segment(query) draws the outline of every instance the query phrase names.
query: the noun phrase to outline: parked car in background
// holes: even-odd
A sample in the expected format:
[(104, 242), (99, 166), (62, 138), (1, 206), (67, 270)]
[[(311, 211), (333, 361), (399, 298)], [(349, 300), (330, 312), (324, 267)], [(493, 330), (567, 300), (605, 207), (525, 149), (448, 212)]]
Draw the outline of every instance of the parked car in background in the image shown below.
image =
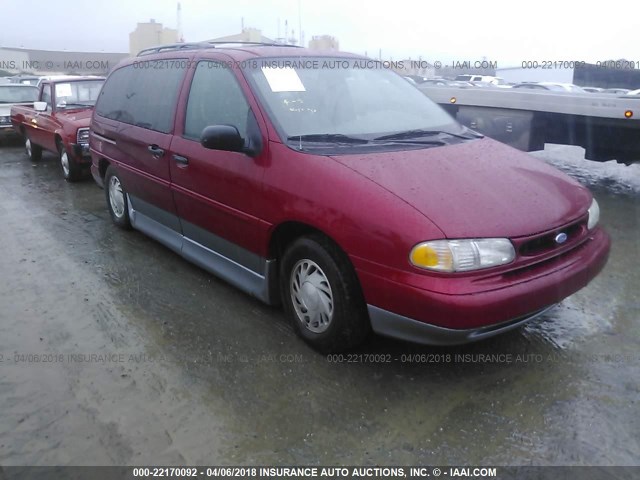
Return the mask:
[(473, 81), (469, 82), (473, 87), (484, 88), (495, 88), (500, 87), (500, 85), (492, 83), (486, 82)]
[(640, 95), (640, 89), (635, 89), (637, 90), (632, 90), (626, 93), (625, 95), (628, 96), (636, 96)]
[(484, 83), (496, 85), (500, 85), (507, 84), (503, 78), (494, 76), (482, 75), (461, 74), (456, 76), (454, 80), (459, 81), (471, 82), (475, 84), (478, 83)]
[(525, 82), (521, 83), (517, 83), (510, 88), (519, 89), (539, 90), (552, 91), (563, 91), (565, 90), (558, 86), (542, 85), (538, 84), (540, 83), (532, 82)]
[(603, 93), (607, 93), (619, 95), (623, 95), (627, 94), (630, 90), (625, 88), (608, 88), (603, 90)]
[(582, 87), (582, 89), (589, 93), (599, 93), (603, 92), (604, 89), (603, 88), (595, 87)]
[(33, 102), (37, 100), (38, 96), (38, 89), (33, 86), (7, 83), (0, 85), (0, 138), (15, 134), (11, 121), (11, 107), (19, 105), (26, 106), (33, 105)]
[(27, 75), (17, 75), (9, 78), (10, 82), (12, 83), (28, 85), (37, 86), (40, 80), (41, 76)]
[[(176, 44), (148, 50), (116, 67), (107, 78), (93, 113), (90, 138), (93, 178), (105, 188), (106, 205), (115, 226), (140, 230), (186, 258), (269, 304), (282, 303), (297, 334), (316, 348), (327, 353), (352, 348), (363, 342), (370, 331), (409, 341), (436, 344), (453, 344), (479, 340), (520, 326), (587, 284), (606, 264), (610, 240), (598, 225), (599, 207), (589, 191), (573, 179), (544, 162), (467, 129), (400, 76), (388, 69), (362, 69), (360, 56), (280, 46)], [(325, 63), (340, 61), (341, 69), (290, 67), (305, 58)], [(142, 68), (170, 61), (176, 67), (167, 69)]]
[(465, 88), (474, 86), (474, 84), (470, 82), (450, 80), (444, 79), (427, 79), (420, 85), (427, 86), (435, 86), (452, 87), (450, 86), (457, 87), (465, 87)]
[(512, 86), (511, 88), (540, 90), (560, 92), (581, 93), (588, 93), (580, 87), (576, 85), (564, 83), (548, 82), (524, 82)]
[(447, 86), (451, 85), (449, 80), (441, 79), (426, 79), (422, 84), (426, 86), (430, 85), (433, 86)]
[(39, 161), (44, 149), (58, 154), (64, 178), (69, 181), (79, 180), (92, 163), (89, 153), (89, 126), (92, 110), (104, 81), (103, 77), (88, 76), (84, 77), (68, 76), (70, 77), (58, 77), (54, 80), (45, 80), (40, 83), (37, 100), (33, 106), (14, 106), (11, 110), (11, 122), (15, 130), (23, 137), (27, 156), (33, 161)]
[(420, 75), (416, 75), (410, 74), (412, 75), (406, 75), (405, 77), (411, 78), (416, 84), (420, 84), (426, 81), (427, 79), (424, 77)]

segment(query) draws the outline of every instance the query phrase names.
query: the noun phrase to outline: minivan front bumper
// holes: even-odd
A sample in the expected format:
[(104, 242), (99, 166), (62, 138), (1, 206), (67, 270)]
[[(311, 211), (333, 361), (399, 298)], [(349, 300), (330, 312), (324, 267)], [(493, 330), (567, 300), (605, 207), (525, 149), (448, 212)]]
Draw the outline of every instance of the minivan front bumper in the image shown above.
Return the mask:
[(451, 329), (421, 322), (379, 308), (368, 304), (368, 311), (373, 331), (380, 335), (391, 337), (406, 341), (423, 344), (444, 346), (464, 344), (484, 339), (515, 329), (551, 310), (555, 305), (550, 306), (503, 323), (470, 329)]
[(506, 274), (499, 285), (492, 283), (491, 289), (470, 293), (456, 294), (455, 287), (446, 293), (429, 290), (429, 277), (424, 275), (424, 287), (418, 288), (413, 285), (356, 268), (367, 302), (372, 328), (376, 333), (413, 342), (440, 345), (449, 345), (465, 343), (489, 337), (517, 327), (537, 317), (562, 300), (587, 285), (602, 269), (607, 262), (610, 246), (609, 236), (598, 227), (584, 243), (569, 253), (516, 278)]

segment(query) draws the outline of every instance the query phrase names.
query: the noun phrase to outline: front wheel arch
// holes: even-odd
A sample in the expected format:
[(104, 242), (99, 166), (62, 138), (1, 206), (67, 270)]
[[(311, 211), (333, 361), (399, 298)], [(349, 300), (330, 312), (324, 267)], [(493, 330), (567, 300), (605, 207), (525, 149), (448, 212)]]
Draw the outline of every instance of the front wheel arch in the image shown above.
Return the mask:
[(56, 133), (55, 140), (59, 158), (61, 170), (66, 181), (71, 182), (75, 182), (81, 179), (83, 171), (81, 165), (74, 161), (64, 143), (60, 135)]
[[(356, 272), (348, 256), (338, 245), (325, 235), (314, 233), (301, 236), (288, 246), (280, 261), (279, 280), (282, 303), (295, 331), (302, 339), (321, 352), (326, 353), (345, 351), (356, 347), (364, 342), (371, 332), (371, 327), (364, 297)], [(302, 269), (310, 274), (305, 279), (299, 279)]]

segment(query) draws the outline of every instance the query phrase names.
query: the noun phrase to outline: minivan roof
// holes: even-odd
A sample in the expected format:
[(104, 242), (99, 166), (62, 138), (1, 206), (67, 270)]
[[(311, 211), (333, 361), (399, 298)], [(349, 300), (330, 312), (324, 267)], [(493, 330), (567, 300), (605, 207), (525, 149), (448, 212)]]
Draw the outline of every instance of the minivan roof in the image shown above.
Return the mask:
[(161, 53), (169, 51), (199, 50), (213, 48), (225, 48), (225, 46), (241, 45), (242, 46), (271, 46), (293, 48), (303, 48), (293, 45), (289, 45), (276, 43), (254, 42), (246, 42), (242, 41), (232, 42), (221, 42), (212, 41), (208, 42), (184, 43), (166, 44), (152, 47), (141, 50), (136, 56), (142, 56), (157, 53)]
[(237, 59), (245, 59), (259, 57), (283, 57), (304, 56), (325, 57), (329, 56), (355, 58), (367, 58), (360, 55), (345, 52), (333, 51), (312, 50), (307, 48), (291, 45), (272, 43), (250, 42), (203, 42), (199, 43), (189, 43), (162, 45), (141, 50), (133, 60), (142, 57), (151, 56), (155, 58), (170, 57), (180, 52), (209, 51), (212, 53), (222, 52)]

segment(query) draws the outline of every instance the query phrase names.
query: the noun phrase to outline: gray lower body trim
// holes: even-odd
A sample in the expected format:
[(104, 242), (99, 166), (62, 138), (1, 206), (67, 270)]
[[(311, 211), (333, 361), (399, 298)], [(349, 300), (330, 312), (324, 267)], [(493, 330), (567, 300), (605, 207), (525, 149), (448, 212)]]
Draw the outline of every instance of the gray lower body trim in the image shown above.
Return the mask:
[(182, 231), (184, 236), (203, 247), (217, 253), (250, 270), (260, 274), (264, 274), (265, 263), (265, 259), (260, 256), (245, 249), (227, 240), (191, 223), (181, 219)]
[[(132, 226), (166, 246), (186, 259), (251, 295), (269, 304), (274, 304), (278, 303), (277, 292), (274, 287), (277, 270), (276, 261), (264, 259), (254, 254), (236, 246), (234, 252), (237, 256), (242, 257), (245, 252), (254, 265), (260, 265), (260, 271), (256, 271), (208, 247), (172, 228), (175, 224), (173, 218), (179, 224), (178, 218), (134, 197), (128, 195), (129, 215)], [(199, 239), (208, 239), (210, 244), (220, 245), (231, 244), (227, 241), (210, 233), (190, 224), (193, 231), (199, 231)], [(134, 205), (159, 210), (154, 214), (162, 214), (162, 220), (170, 220), (168, 226), (135, 209)]]
[(128, 201), (130, 212), (130, 218), (131, 216), (131, 210), (152, 220), (176, 232), (181, 232), (181, 224), (179, 218), (175, 215), (132, 195), (128, 195)]
[(372, 305), (367, 305), (373, 331), (378, 334), (406, 341), (430, 345), (457, 345), (477, 341), (497, 335), (519, 327), (524, 324), (543, 314), (556, 305), (552, 305), (527, 315), (502, 323), (470, 329), (458, 330), (428, 324), (381, 309)]

